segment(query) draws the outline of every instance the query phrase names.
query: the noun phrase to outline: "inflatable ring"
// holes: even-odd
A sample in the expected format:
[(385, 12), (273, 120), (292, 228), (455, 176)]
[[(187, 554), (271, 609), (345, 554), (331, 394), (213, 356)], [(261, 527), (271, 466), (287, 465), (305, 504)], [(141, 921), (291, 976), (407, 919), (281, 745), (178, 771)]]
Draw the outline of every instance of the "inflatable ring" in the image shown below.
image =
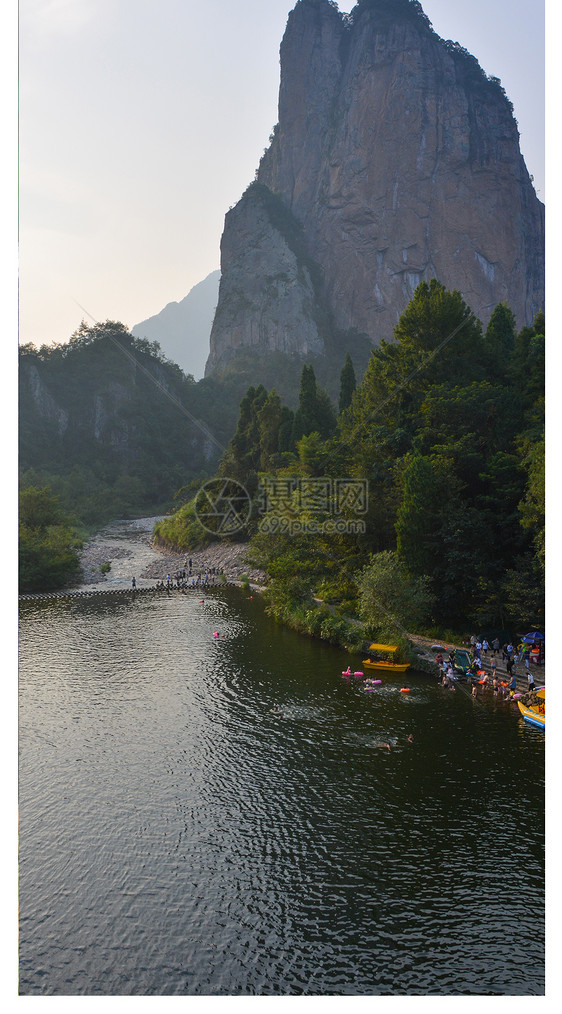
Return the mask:
[(357, 671), (353, 673), (354, 676), (359, 677), (363, 676), (365, 674), (361, 671)]
[(410, 688), (401, 688), (400, 692), (403, 693), (408, 693), (410, 692)]

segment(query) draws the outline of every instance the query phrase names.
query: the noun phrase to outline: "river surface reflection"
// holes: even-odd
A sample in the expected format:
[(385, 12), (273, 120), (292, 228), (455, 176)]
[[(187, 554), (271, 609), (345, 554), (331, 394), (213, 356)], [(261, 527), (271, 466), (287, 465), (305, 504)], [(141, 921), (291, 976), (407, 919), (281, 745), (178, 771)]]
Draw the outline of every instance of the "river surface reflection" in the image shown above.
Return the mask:
[(20, 991), (25, 994), (246, 995), (539, 994), (543, 992), (544, 733), (525, 725), (509, 705), (473, 702), (462, 689), (448, 693), (424, 675), (408, 674), (409, 695), (400, 694), (401, 682), (387, 678), (373, 694), (339, 675), (349, 662), (347, 654), (274, 625), (264, 614), (261, 597), (225, 587), (206, 594), (159, 593), (20, 605)]

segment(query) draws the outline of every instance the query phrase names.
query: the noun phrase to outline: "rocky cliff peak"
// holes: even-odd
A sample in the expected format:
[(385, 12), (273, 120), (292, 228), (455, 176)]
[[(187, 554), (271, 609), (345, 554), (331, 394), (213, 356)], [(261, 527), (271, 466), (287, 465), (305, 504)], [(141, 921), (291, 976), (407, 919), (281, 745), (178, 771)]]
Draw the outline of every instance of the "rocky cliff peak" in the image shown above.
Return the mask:
[[(261, 351), (285, 349), (303, 355), (322, 346), (328, 332), (353, 330), (367, 335), (373, 344), (388, 337), (420, 281), (435, 277), (447, 287), (459, 289), (475, 313), (486, 323), (495, 304), (507, 301), (520, 326), (531, 321), (544, 302), (544, 209), (536, 196), (519, 147), (519, 136), (512, 106), (497, 78), (488, 78), (474, 57), (458, 43), (439, 38), (417, 0), (361, 0), (349, 15), (342, 15), (332, 0), (299, 0), (289, 17), (280, 50), (279, 119), (257, 173), (261, 205), (251, 187), (227, 218), (221, 247), (222, 277), (207, 372), (225, 364), (238, 348), (251, 345)], [(277, 224), (285, 212), (301, 239), (291, 252)], [(263, 211), (266, 193), (276, 200), (277, 221)]]

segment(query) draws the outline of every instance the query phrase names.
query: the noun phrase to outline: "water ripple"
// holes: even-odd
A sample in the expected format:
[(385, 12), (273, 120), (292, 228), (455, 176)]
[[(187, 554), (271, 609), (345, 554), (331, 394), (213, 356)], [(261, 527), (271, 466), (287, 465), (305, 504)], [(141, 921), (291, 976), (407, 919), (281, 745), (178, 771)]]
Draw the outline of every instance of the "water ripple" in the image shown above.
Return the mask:
[[(202, 603), (188, 595), (131, 602), (29, 603), (22, 609), (20, 647), (21, 993), (27, 994), (154, 995), (539, 995), (543, 992), (544, 742), (504, 709), (476, 708), (461, 694), (445, 696), (423, 677), (412, 674), (408, 698), (390, 681), (370, 696), (340, 678), (348, 656), (277, 627), (240, 594), (217, 590)], [(506, 866), (525, 871), (523, 886), (505, 878)]]

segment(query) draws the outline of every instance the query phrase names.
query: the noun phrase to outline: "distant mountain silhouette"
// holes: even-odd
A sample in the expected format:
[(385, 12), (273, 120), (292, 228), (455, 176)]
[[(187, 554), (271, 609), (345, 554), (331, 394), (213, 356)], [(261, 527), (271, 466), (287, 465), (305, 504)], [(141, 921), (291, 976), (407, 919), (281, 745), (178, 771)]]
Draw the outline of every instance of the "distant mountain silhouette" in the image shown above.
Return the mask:
[(209, 351), (209, 340), (218, 294), (220, 271), (216, 270), (199, 283), (194, 286), (180, 302), (170, 302), (158, 313), (134, 326), (130, 331), (137, 337), (158, 341), (165, 356), (177, 363), (186, 374), (192, 374), (196, 380), (202, 378)]

